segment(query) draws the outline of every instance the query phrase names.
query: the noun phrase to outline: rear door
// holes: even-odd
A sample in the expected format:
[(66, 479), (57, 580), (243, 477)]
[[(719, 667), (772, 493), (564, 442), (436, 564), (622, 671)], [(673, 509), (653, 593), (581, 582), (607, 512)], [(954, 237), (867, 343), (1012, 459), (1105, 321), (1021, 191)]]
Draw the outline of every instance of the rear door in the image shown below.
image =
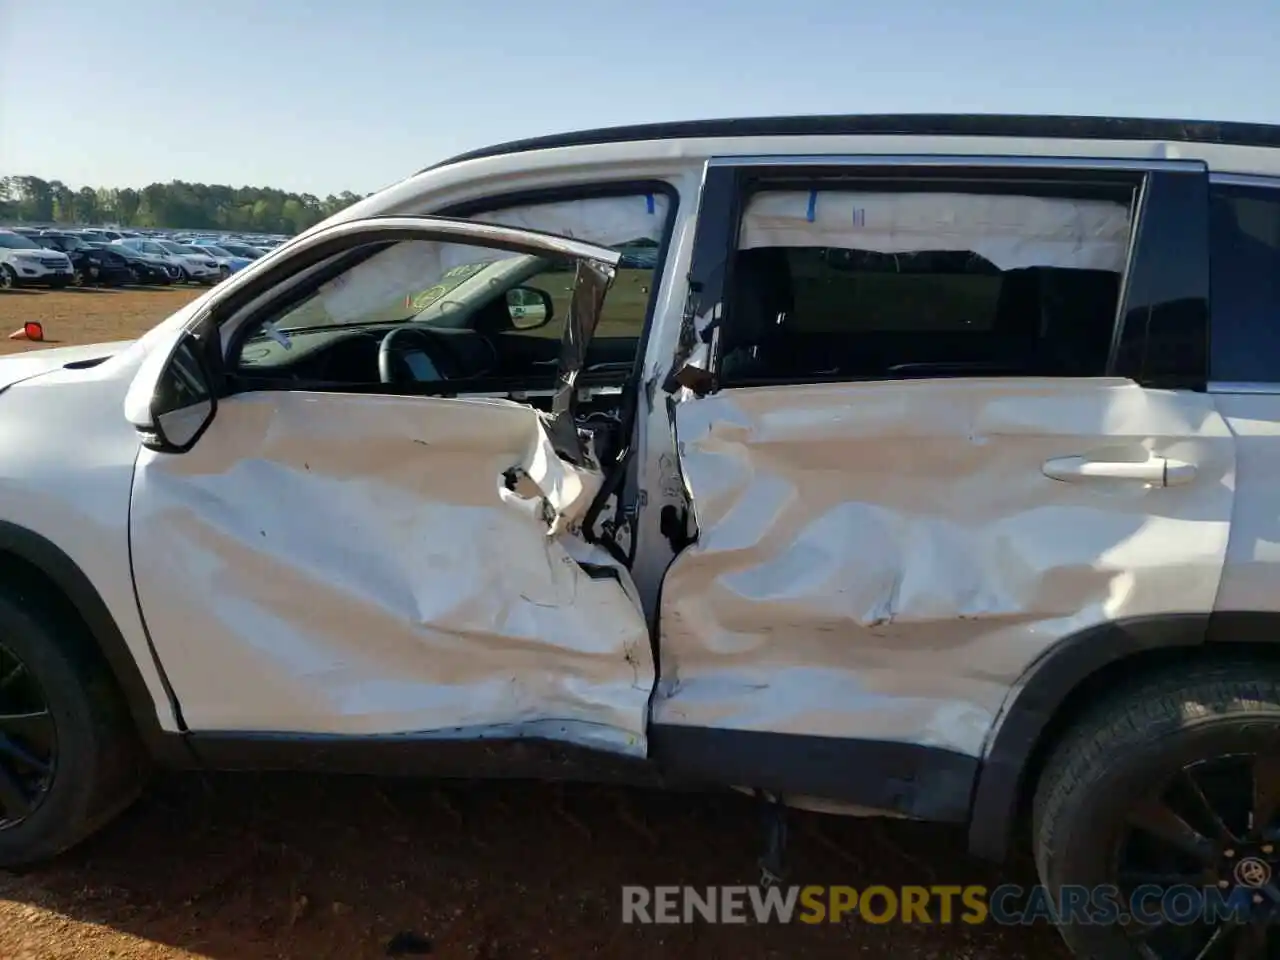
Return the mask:
[(972, 777), (1010, 691), (1033, 663), (1092, 627), (1174, 613), (1208, 615), (1219, 587), (1233, 504), (1234, 442), (1205, 387), (1207, 178), (1202, 166), (1178, 163), (992, 162), (936, 158), (715, 161), (708, 168), (692, 276), (694, 291), (673, 401), (680, 464), (696, 524), (696, 542), (674, 560), (662, 587), (659, 685), (652, 736), (665, 760), (726, 780), (946, 819), (966, 817)]
[[(643, 756), (647, 707), (654, 677), (648, 632), (626, 570), (582, 538), (577, 525), (602, 481), (599, 464), (574, 427), (574, 382), (618, 258), (610, 249), (527, 231), (429, 218), (383, 218), (343, 224), (295, 242), (286, 255), (247, 269), (218, 290), (203, 313), (146, 362), (130, 394), (127, 413), (145, 437), (135, 476), (130, 519), (134, 573), (141, 610), (188, 727), (197, 731), (449, 737), (537, 736)], [(415, 299), (459, 263), (478, 264), (494, 281), (432, 300), (438, 320), (501, 307), (506, 284), (551, 261), (577, 267), (561, 353), (559, 387), (548, 413), (502, 398), (466, 396), (467, 383), (445, 381), (432, 368)], [(447, 322), (437, 332), (451, 365), (484, 353), (483, 337)]]

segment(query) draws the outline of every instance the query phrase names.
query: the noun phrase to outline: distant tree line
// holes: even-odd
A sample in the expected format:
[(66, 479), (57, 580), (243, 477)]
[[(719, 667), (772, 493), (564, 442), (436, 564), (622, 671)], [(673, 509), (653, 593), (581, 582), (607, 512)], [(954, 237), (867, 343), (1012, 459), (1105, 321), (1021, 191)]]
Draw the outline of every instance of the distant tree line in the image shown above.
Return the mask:
[(166, 184), (153, 183), (140, 189), (126, 188), (82, 187), (76, 190), (58, 180), (47, 181), (35, 176), (4, 176), (0, 178), (0, 222), (20, 222), (89, 225), (111, 224), (132, 227), (291, 234), (302, 231), (363, 197), (348, 190), (322, 199), (314, 195), (292, 193), (269, 187), (237, 187), (175, 181)]

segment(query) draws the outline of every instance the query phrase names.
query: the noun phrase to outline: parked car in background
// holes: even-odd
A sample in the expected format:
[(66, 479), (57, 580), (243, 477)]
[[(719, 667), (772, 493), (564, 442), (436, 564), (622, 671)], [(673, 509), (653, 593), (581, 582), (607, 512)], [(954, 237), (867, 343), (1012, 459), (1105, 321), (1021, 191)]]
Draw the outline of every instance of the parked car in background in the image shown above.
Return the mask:
[(244, 258), (251, 261), (258, 259), (264, 255), (265, 251), (240, 241), (220, 241), (215, 245), (234, 256)]
[(220, 274), (224, 279), (231, 274), (237, 272), (250, 264), (252, 259), (234, 255), (225, 249), (214, 245), (193, 243), (188, 245), (194, 250), (212, 257), (218, 265)]
[(222, 279), (225, 275), (220, 269), (217, 260), (207, 254), (192, 250), (189, 244), (182, 244), (170, 239), (157, 239), (156, 242), (172, 255), (181, 259), (187, 281), (210, 284)]
[(150, 285), (169, 285), (182, 280), (182, 272), (180, 268), (159, 257), (150, 255), (119, 244), (111, 243), (93, 245), (113, 257), (118, 258), (136, 273), (138, 283)]
[(67, 287), (72, 281), (74, 272), (70, 258), (64, 253), (46, 248), (29, 236), (9, 230), (0, 230), (0, 289), (9, 289), (22, 286), (48, 286), (55, 289)]
[(188, 282), (192, 281), (210, 284), (220, 280), (216, 262), (206, 256), (196, 254), (179, 244), (167, 240), (147, 238), (125, 238), (114, 243), (162, 259), (167, 263), (177, 268), (179, 275), (174, 282)]
[(104, 257), (101, 250), (78, 235), (46, 230), (32, 239), (43, 247), (64, 252), (70, 259), (73, 267), (72, 286), (102, 285), (107, 286), (116, 286), (136, 281), (136, 276), (125, 262)]

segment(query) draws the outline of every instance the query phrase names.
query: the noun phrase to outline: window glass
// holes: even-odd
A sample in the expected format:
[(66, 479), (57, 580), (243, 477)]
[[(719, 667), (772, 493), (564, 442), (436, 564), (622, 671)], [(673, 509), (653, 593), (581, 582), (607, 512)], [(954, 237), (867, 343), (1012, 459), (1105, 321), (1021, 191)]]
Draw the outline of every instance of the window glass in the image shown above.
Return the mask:
[(746, 203), (730, 285), (722, 368), (724, 381), (850, 379), (980, 375), (1096, 376), (1105, 373), (1130, 234), (1129, 207), (1120, 201), (947, 193), (859, 193), (843, 191), (775, 191), (757, 194)]
[[(658, 266), (659, 247), (672, 211), (670, 199), (662, 193), (593, 197), (548, 203), (514, 206), (475, 214), (472, 219), (499, 225), (523, 228), (566, 236), (622, 251), (623, 255), (614, 284), (610, 289), (593, 343), (613, 338), (641, 338)], [(551, 294), (557, 317), (565, 317), (574, 276), (570, 273), (549, 273), (530, 279), (529, 284)], [(522, 335), (560, 337), (563, 327), (556, 322), (548, 328), (526, 331)]]
[(1280, 189), (1214, 185), (1210, 206), (1211, 273), (1211, 379), (1223, 382), (1280, 382)]
[[(527, 306), (544, 303), (540, 295), (524, 289), (548, 276), (564, 277), (566, 286), (572, 283), (574, 262), (464, 243), (407, 241), (363, 247), (343, 254), (351, 264), (261, 320), (248, 333), (236, 363), (240, 373), (334, 383), (398, 383), (519, 379), (553, 384), (559, 350), (558, 334), (530, 341), (513, 335), (541, 327), (563, 330), (564, 316)], [(383, 341), (394, 332), (387, 360), (391, 368), (384, 370), (379, 354)]]

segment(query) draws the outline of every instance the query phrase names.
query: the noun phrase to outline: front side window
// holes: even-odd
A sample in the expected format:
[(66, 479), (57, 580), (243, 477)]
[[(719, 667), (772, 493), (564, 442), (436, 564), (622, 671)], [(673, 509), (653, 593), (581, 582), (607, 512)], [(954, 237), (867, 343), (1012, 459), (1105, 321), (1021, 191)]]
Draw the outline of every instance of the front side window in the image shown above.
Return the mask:
[(1214, 185), (1210, 199), (1211, 337), (1210, 378), (1220, 382), (1280, 383), (1280, 184), (1277, 188)]
[(305, 289), (284, 297), (288, 303), (254, 324), (240, 350), (237, 368), (244, 375), (335, 383), (369, 383), (400, 384), (531, 377), (552, 383), (560, 341), (548, 335), (529, 347), (513, 346), (508, 333), (553, 325), (562, 330), (563, 316), (531, 306), (545, 304), (547, 298), (528, 284), (549, 274), (573, 279), (573, 262), (464, 243), (406, 241), (356, 248), (327, 267), (328, 276), (305, 282)]
[[(635, 192), (534, 203), (506, 205), (472, 214), (469, 218), (488, 223), (534, 230), (576, 238), (620, 251), (623, 255), (592, 341), (590, 368), (629, 370), (638, 349), (660, 272), (659, 251), (675, 211), (671, 196), (663, 192)], [(551, 295), (555, 318), (549, 325), (510, 331), (510, 337), (533, 337), (560, 341), (573, 287), (573, 272), (554, 267), (529, 279), (526, 285)]]
[(1131, 231), (1129, 198), (1089, 199), (966, 192), (780, 191), (755, 192), (745, 203), (731, 275), (720, 373), (724, 383), (990, 375), (1098, 376), (1106, 370)]
[(36, 250), (41, 249), (41, 245), (19, 234), (13, 233), (0, 233), (0, 248), (19, 250)]

